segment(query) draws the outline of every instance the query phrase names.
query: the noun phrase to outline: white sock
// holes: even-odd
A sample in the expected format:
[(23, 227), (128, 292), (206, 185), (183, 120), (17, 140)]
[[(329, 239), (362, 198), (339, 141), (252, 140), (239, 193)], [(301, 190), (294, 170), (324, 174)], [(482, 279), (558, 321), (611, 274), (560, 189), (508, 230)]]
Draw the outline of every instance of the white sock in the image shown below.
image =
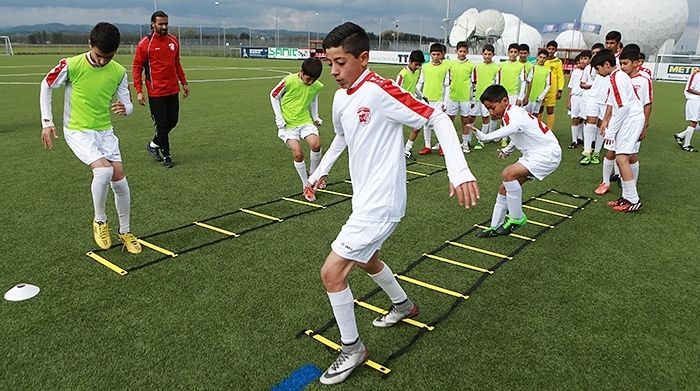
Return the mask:
[(327, 292), (340, 333), (342, 343), (347, 345), (352, 343), (358, 339), (359, 335), (355, 318), (354, 309), (354, 298), (349, 286), (344, 291), (333, 293)]
[(582, 123), (578, 125), (577, 126), (576, 141), (581, 140), (583, 140), (583, 132), (584, 124)]
[(406, 141), (405, 147), (404, 149), (406, 152), (411, 151), (412, 147), (413, 147), (414, 141), (412, 141), (409, 139), (410, 140)]
[(636, 185), (634, 180), (629, 181), (622, 181), (623, 194), (623, 198), (632, 203), (636, 203), (640, 200), (637, 192)]
[(117, 210), (120, 228), (118, 232), (122, 234), (130, 232), (130, 191), (126, 177), (125, 177), (120, 180), (111, 182), (111, 187), (114, 194), (116, 210)]
[(578, 135), (578, 129), (579, 125), (572, 125), (571, 127), (571, 131), (572, 143), (577, 143)]
[(159, 145), (156, 144), (152, 141), (150, 141), (149, 146), (152, 148), (159, 148)]
[(469, 137), (471, 133), (467, 134), (462, 134), (462, 141), (463, 145), (467, 145), (469, 142), (470, 137)]
[(687, 126), (686, 129), (678, 133), (676, 133), (676, 136), (680, 138), (685, 138), (686, 134), (689, 132), (693, 132), (694, 130), (694, 128), (690, 126)]
[(314, 172), (318, 166), (319, 163), (321, 159), (322, 153), (320, 149), (318, 152), (311, 151), (310, 154), (310, 165), (309, 172), (310, 174)]
[[(404, 307), (408, 305), (408, 310), (413, 304), (408, 299), (407, 295), (396, 279), (388, 265), (384, 264), (384, 268), (378, 273), (373, 275), (369, 275), (374, 281), (389, 297), (393, 304), (397, 304), (401, 303)], [(399, 308), (399, 310), (406, 310), (406, 308)]]
[(591, 153), (592, 151), (592, 146), (595, 141), (596, 143), (596, 133), (598, 133), (598, 127), (594, 124), (585, 124), (583, 132), (584, 147), (584, 152)]
[(600, 134), (599, 129), (600, 128), (596, 127), (595, 136), (595, 143), (594, 147), (595, 153), (599, 154), (603, 147), (604, 143), (604, 136)]
[(506, 214), (508, 211), (507, 196), (499, 193), (498, 192), (497, 197), (492, 214), (492, 217), (490, 227), (497, 227), (504, 223)]
[(632, 171), (635, 184), (638, 182), (639, 170), (639, 161), (629, 165)]
[(101, 167), (93, 168), (93, 178), (91, 186), (91, 190), (93, 201), (95, 215), (94, 219), (99, 222), (103, 222), (107, 221), (105, 207), (109, 186), (113, 173), (113, 167)]
[(490, 123), (488, 124), (482, 124), (481, 131), (486, 134), (488, 134), (490, 130)]
[(493, 120), (489, 122), (490, 131), (493, 131), (498, 129), (498, 125), (497, 121)]
[(431, 148), (431, 143), (432, 129), (431, 127), (427, 125), (423, 127), (423, 135), (425, 148)]
[(467, 143), (470, 143), (472, 140), (472, 132), (470, 131), (466, 137), (467, 137), (466, 139)]
[(683, 146), (686, 147), (690, 145), (694, 132), (695, 128), (688, 127), (688, 129), (683, 133), (685, 133)]
[(603, 170), (602, 168), (603, 183), (607, 184), (609, 187), (610, 183), (610, 177), (612, 173), (613, 169), (615, 165), (615, 161), (604, 158), (603, 161)]
[(503, 182), (506, 191), (506, 195), (508, 208), (508, 213), (511, 218), (516, 219), (521, 219), (523, 215), (522, 208), (522, 188), (520, 184), (517, 180), (511, 180), (513, 181)]
[(294, 166), (302, 182), (303, 187), (307, 186), (308, 182), (308, 176), (306, 170), (306, 166), (304, 161), (298, 162), (294, 161)]
[(619, 166), (618, 165), (616, 161), (615, 160), (614, 169), (614, 173), (619, 176), (620, 174)]

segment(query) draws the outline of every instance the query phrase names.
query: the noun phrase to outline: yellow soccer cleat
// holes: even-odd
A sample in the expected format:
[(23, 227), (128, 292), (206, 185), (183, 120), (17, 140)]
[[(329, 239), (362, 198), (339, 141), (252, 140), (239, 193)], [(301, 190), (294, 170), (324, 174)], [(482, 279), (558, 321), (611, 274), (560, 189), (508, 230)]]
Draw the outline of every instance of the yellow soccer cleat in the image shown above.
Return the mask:
[(93, 233), (94, 239), (97, 245), (102, 249), (109, 249), (112, 244), (108, 224), (105, 222), (98, 222), (93, 220)]
[(137, 254), (141, 253), (142, 249), (141, 244), (137, 240), (134, 234), (130, 232), (122, 234), (118, 234), (119, 239), (122, 244), (124, 248), (126, 248), (128, 252), (133, 254)]

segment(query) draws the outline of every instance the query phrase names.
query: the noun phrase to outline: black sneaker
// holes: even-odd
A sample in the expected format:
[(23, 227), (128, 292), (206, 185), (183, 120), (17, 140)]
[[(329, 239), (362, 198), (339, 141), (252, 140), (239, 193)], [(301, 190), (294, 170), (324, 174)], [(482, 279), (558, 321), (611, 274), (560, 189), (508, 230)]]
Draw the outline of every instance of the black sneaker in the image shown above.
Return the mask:
[(149, 154), (154, 158), (154, 160), (159, 162), (163, 160), (160, 153), (160, 148), (158, 147), (151, 147), (149, 142), (146, 145), (146, 149)]
[(699, 152), (693, 146), (689, 145), (688, 146), (684, 146), (682, 147), (683, 151), (690, 152)]
[(677, 144), (682, 148), (683, 148), (684, 140), (684, 138), (679, 136), (675, 134), (673, 134), (674, 139)]
[(482, 238), (490, 238), (499, 236), (497, 232), (498, 227), (490, 227), (476, 234), (477, 237)]
[(171, 156), (167, 155), (169, 156), (165, 156), (163, 160), (163, 166), (166, 168), (172, 168), (174, 164), (173, 163)]
[(612, 174), (609, 179), (610, 179), (610, 182), (620, 182), (621, 180), (620, 176), (617, 174)]
[(573, 149), (577, 148), (578, 144), (579, 143), (574, 142), (572, 143), (568, 146), (569, 149)]

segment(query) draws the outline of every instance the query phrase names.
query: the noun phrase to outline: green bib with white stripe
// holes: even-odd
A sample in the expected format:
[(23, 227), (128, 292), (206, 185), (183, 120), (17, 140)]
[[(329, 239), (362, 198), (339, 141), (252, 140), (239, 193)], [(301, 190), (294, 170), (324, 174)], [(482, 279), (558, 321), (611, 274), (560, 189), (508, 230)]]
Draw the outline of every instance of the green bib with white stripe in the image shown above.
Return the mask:
[(313, 123), (310, 112), (310, 104), (319, 93), (324, 85), (317, 80), (310, 85), (306, 85), (299, 76), (299, 74), (291, 74), (285, 78), (285, 90), (284, 95), (281, 101), (281, 107), (283, 115), (287, 128), (292, 128)]
[(474, 64), (468, 60), (461, 62), (455, 59), (450, 69), (450, 77), (451, 81), (450, 86), (450, 99), (454, 102), (465, 102), (469, 100), (472, 87), (471, 78), (472, 72), (474, 68)]
[(423, 65), (422, 70), (424, 75), (423, 94), (429, 101), (442, 101), (444, 98), (444, 83), (446, 76), (451, 64), (444, 60), (440, 65), (435, 65), (431, 63)]
[(546, 80), (549, 76), (551, 69), (548, 67), (541, 65), (535, 65), (533, 69), (533, 75), (531, 85), (531, 90), (528, 100), (534, 102), (544, 90), (546, 86)]
[(85, 56), (89, 55), (84, 53), (67, 59), (68, 79), (71, 88), (69, 100), (70, 106), (69, 121), (65, 126), (72, 130), (94, 130), (99, 131), (111, 129), (110, 109), (112, 98), (116, 94), (118, 87), (125, 75), (125, 67), (113, 60), (103, 67), (93, 67)]

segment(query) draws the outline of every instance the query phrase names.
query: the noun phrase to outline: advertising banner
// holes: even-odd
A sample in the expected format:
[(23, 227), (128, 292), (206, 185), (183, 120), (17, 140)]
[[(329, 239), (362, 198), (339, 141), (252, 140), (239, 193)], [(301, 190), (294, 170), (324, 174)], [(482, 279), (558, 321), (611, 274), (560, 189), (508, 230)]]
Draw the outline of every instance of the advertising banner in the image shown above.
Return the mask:
[(268, 58), (268, 47), (241, 47), (241, 58)]

